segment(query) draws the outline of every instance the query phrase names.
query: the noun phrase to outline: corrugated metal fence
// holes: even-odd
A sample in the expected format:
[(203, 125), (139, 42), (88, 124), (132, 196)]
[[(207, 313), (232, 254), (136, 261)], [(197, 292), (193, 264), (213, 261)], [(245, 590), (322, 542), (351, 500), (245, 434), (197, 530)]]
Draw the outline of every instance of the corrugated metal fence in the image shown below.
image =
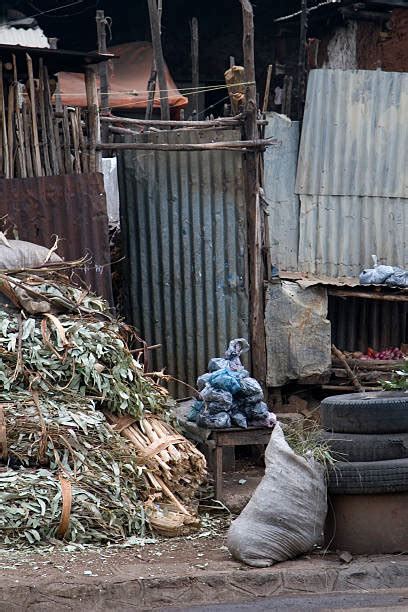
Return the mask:
[[(155, 368), (163, 367), (178, 379), (194, 386), (197, 375), (206, 371), (208, 358), (223, 354), (230, 338), (248, 335), (247, 245), (242, 153), (233, 151), (169, 152), (131, 151), (122, 152), (119, 162), (119, 182), (122, 225), (128, 284), (128, 316), (149, 343), (162, 345), (160, 351), (154, 351)], [(152, 132), (128, 137), (139, 142), (162, 142), (191, 143), (236, 140), (240, 138), (239, 130), (180, 130), (169, 132)], [(172, 392), (181, 397), (191, 393), (185, 387), (172, 385)]]
[(92, 263), (85, 275), (86, 282), (90, 284), (93, 290), (107, 299), (112, 303), (112, 288), (110, 264), (110, 253), (106, 204), (103, 175), (98, 173), (92, 173), (18, 179), (0, 179), (0, 218), (5, 217), (5, 225), (16, 228), (20, 239), (29, 241), (49, 247), (53, 245), (56, 234), (61, 239), (57, 252), (67, 260), (78, 260), (88, 253), (92, 258)]

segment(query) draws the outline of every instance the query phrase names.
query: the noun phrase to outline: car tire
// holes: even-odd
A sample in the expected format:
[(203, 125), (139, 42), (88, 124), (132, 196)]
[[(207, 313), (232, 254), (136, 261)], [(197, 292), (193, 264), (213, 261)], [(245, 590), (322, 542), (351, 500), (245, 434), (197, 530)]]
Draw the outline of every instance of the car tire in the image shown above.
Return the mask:
[(370, 434), (401, 433), (408, 432), (408, 394), (401, 392), (374, 392), (370, 393), (357, 393), (330, 397), (323, 400), (320, 407), (320, 415), (322, 428), (326, 430), (341, 433)]
[(323, 431), (319, 433), (319, 440), (327, 444), (335, 461), (350, 462), (368, 462), (401, 459), (408, 458), (408, 433), (384, 434), (354, 434), (327, 432)]
[(374, 494), (404, 492), (408, 491), (408, 459), (401, 459), (397, 460), (370, 462), (357, 462), (353, 463), (343, 462), (336, 462), (329, 472), (328, 479), (328, 491), (332, 494)]

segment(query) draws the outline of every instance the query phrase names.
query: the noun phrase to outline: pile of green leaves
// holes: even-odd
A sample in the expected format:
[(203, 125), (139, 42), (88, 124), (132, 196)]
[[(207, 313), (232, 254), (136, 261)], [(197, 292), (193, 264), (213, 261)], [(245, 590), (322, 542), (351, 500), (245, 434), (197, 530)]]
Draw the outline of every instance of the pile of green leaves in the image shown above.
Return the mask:
[(127, 326), (112, 317), (104, 300), (76, 287), (54, 270), (42, 270), (41, 278), (24, 271), (0, 275), (0, 288), (14, 305), (0, 303), (0, 402), (3, 406), (7, 435), (7, 461), (0, 468), (0, 539), (7, 544), (35, 544), (55, 536), (61, 519), (62, 503), (59, 475), (71, 481), (73, 496), (69, 527), (64, 538), (83, 543), (97, 543), (118, 541), (132, 535), (143, 535), (145, 528), (144, 502), (150, 497), (144, 467), (139, 465), (133, 448), (109, 426), (102, 410), (142, 418), (145, 411), (167, 415), (168, 393), (158, 384), (156, 376), (144, 374), (142, 365), (135, 359), (127, 341), (131, 332)]

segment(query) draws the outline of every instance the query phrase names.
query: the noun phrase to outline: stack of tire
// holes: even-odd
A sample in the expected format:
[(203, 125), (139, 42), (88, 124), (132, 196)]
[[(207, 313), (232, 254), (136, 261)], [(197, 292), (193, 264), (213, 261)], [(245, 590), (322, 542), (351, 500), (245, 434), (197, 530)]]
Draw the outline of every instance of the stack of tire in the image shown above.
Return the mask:
[(330, 397), (323, 400), (320, 411), (322, 431), (322, 438), (327, 442), (336, 461), (334, 468), (329, 472), (328, 491), (333, 495), (398, 493), (408, 491), (408, 394), (401, 392), (376, 392), (374, 393), (357, 393)]

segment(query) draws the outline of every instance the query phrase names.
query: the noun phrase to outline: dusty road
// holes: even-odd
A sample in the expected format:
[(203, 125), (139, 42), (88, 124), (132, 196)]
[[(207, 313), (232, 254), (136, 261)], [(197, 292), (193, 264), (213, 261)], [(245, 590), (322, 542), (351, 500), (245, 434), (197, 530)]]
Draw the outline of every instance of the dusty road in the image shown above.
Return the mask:
[(332, 610), (343, 611), (343, 610), (352, 611), (367, 612), (371, 610), (378, 611), (408, 610), (408, 589), (389, 592), (380, 591), (372, 592), (337, 593), (309, 595), (277, 596), (270, 598), (264, 598), (247, 603), (217, 604), (212, 604), (208, 606), (198, 606), (179, 608), (162, 608), (159, 612), (280, 612), (284, 611), (321, 612)]

